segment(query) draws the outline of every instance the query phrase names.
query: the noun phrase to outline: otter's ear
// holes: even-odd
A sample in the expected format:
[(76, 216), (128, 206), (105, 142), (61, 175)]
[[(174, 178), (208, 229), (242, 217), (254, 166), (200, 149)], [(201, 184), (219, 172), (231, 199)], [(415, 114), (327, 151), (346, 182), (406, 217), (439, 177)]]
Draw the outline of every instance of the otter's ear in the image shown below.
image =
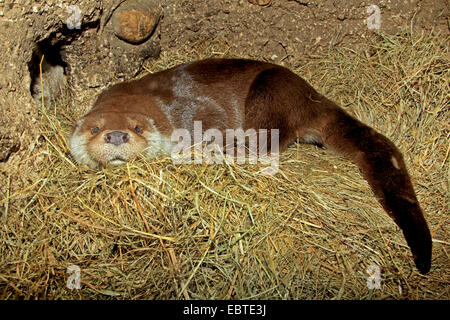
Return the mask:
[(78, 120), (75, 124), (73, 128), (73, 132), (74, 131), (80, 128), (82, 125), (84, 121), (85, 120), (82, 119)]
[(151, 118), (147, 117), (146, 118), (147, 122), (148, 121), (150, 127), (154, 129), (156, 129), (155, 121)]

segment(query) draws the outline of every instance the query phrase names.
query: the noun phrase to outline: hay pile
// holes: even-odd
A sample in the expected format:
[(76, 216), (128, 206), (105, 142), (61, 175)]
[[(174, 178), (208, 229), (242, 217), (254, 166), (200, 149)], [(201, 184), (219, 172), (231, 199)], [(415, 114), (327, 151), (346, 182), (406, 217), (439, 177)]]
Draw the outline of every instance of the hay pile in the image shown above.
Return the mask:
[[(355, 165), (342, 158), (315, 147), (295, 144), (280, 157), (280, 172), (273, 177), (260, 175), (258, 167), (253, 165), (173, 165), (170, 158), (151, 161), (139, 158), (125, 166), (94, 171), (74, 165), (66, 142), (74, 120), (81, 115), (71, 108), (69, 102), (62, 101), (42, 114), (42, 136), (35, 142), (45, 147), (22, 161), (29, 162), (35, 173), (24, 188), (18, 191), (2, 190), (0, 203), (2, 224), (0, 234), (0, 298), (5, 299), (297, 299), (449, 299), (449, 150), (449, 71), (448, 40), (441, 36), (400, 34), (396, 36), (383, 36), (360, 51), (333, 49), (326, 55), (312, 59), (307, 65), (290, 67), (328, 97), (333, 99), (360, 119), (391, 138), (403, 152), (433, 235), (433, 260), (431, 272), (426, 277), (417, 273), (403, 235), (379, 205)], [(151, 71), (158, 71), (186, 61), (212, 56), (231, 56), (221, 44), (213, 44), (174, 56), (164, 56), (146, 67)], [(81, 290), (69, 290), (66, 286), (68, 266), (74, 264), (81, 268)], [(367, 289), (367, 268), (372, 264), (381, 268), (381, 290)], [(10, 183), (20, 174), (11, 167), (1, 173)]]

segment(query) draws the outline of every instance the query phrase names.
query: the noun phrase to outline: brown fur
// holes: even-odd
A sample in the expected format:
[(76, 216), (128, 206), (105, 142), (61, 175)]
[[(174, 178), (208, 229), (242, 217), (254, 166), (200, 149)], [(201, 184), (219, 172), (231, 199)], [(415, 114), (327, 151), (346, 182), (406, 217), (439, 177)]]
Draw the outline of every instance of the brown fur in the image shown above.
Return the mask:
[[(281, 151), (297, 138), (304, 142), (320, 144), (345, 156), (358, 165), (380, 203), (401, 229), (412, 252), (416, 266), (421, 273), (429, 272), (431, 264), (431, 236), (405, 166), (401, 153), (389, 139), (349, 115), (333, 102), (321, 95), (305, 81), (287, 69), (272, 64), (240, 59), (210, 59), (187, 64), (144, 77), (138, 80), (116, 85), (101, 94), (91, 112), (86, 117), (74, 135), (85, 135), (89, 142), (101, 149), (104, 142), (97, 137), (91, 137), (88, 130), (102, 118), (104, 123), (101, 129), (105, 133), (120, 129), (134, 135), (130, 121), (124, 119), (130, 115), (152, 119), (156, 130), (169, 138), (174, 128), (185, 128), (191, 130), (193, 121), (202, 120), (204, 130), (215, 128), (220, 130), (241, 128), (248, 129), (279, 129)], [(152, 130), (149, 125), (144, 125), (146, 130)], [(96, 159), (98, 163), (106, 161)]]

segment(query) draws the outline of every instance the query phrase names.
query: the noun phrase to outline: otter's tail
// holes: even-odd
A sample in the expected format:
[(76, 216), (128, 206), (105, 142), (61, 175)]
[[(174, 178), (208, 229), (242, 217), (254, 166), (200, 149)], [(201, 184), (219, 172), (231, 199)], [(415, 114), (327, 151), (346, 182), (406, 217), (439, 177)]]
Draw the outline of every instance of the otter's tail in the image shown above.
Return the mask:
[(389, 139), (349, 115), (332, 101), (319, 94), (308, 83), (291, 72), (279, 67), (273, 67), (259, 73), (252, 83), (247, 96), (245, 106), (245, 122), (247, 128), (280, 128), (280, 150), (284, 149), (294, 139), (299, 138), (302, 142), (319, 144), (346, 156), (357, 164), (383, 207), (401, 229), (412, 252), (416, 266), (421, 273), (427, 273), (431, 266), (432, 242), (430, 232), (417, 199), (401, 153)]
[(326, 147), (346, 156), (358, 165), (380, 203), (402, 231), (411, 250), (417, 269), (423, 274), (427, 273), (431, 268), (432, 241), (429, 229), (417, 199), (401, 153), (389, 139), (349, 115), (338, 107), (328, 113), (326, 122), (320, 131), (320, 142)]

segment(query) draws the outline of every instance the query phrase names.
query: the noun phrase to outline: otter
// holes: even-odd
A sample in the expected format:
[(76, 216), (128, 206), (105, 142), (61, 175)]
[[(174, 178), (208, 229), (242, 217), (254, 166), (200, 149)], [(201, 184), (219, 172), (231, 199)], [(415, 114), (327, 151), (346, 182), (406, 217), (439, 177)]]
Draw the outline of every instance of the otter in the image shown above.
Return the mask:
[(134, 80), (113, 85), (99, 95), (91, 111), (78, 121), (69, 140), (72, 155), (77, 162), (95, 168), (109, 164), (123, 164), (140, 153), (151, 158), (164, 154), (168, 154), (173, 146), (171, 135), (175, 129), (183, 128), (192, 132), (194, 121), (202, 121), (203, 131), (212, 128), (223, 131), (230, 129), (279, 129), (279, 152), (295, 141), (317, 144), (344, 156), (356, 164), (371, 187), (378, 201), (402, 231), (411, 251), (417, 269), (424, 275), (431, 269), (432, 240), (428, 226), (418, 201), (401, 152), (388, 138), (351, 116), (335, 103), (319, 93), (303, 79), (288, 69), (275, 64), (245, 59), (207, 59), (184, 64)]

